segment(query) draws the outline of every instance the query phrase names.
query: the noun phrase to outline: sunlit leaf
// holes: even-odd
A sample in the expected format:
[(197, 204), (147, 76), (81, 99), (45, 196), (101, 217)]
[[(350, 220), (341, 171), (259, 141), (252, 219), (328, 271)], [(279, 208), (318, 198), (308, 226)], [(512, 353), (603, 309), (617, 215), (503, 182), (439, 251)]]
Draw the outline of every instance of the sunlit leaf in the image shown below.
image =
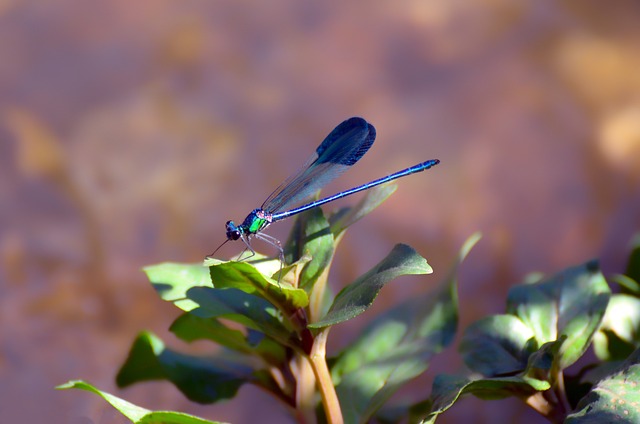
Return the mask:
[(592, 389), (577, 405), (576, 412), (568, 416), (565, 423), (570, 424), (592, 424), (607, 423), (634, 424), (640, 422), (640, 384), (640, 350), (636, 350), (615, 373), (599, 381)]
[(509, 292), (507, 311), (516, 316), (533, 332), (537, 345), (556, 340), (562, 335), (568, 336), (562, 347), (560, 365), (563, 370), (581, 357), (591, 342), (593, 335), (599, 326), (604, 315), (610, 296), (610, 290), (595, 260), (582, 265), (570, 268), (539, 283), (514, 286)]
[(385, 284), (401, 275), (420, 274), (428, 274), (433, 272), (426, 260), (410, 247), (406, 245), (400, 244), (395, 246), (388, 256), (380, 262), (372, 269), (342, 290), (336, 297), (327, 314), (318, 322), (309, 325), (310, 328), (321, 328), (333, 325), (354, 318), (370, 307), (380, 291)]
[(601, 360), (611, 361), (612, 360), (625, 360), (636, 348), (640, 347), (640, 299), (636, 297), (625, 294), (612, 295), (601, 325), (593, 339), (593, 347), (596, 354)]
[(622, 292), (632, 294), (638, 298), (640, 295), (640, 283), (633, 279), (625, 275), (619, 274), (615, 274), (610, 277), (610, 281), (617, 283), (622, 288)]
[(194, 416), (179, 412), (169, 411), (152, 411), (142, 408), (115, 396), (100, 390), (89, 384), (83, 381), (75, 380), (56, 387), (56, 389), (79, 389), (91, 392), (100, 396), (104, 399), (127, 418), (136, 424), (224, 424), (217, 421), (209, 421)]
[[(281, 287), (283, 286), (298, 287), (306, 265), (313, 259), (308, 252), (290, 264), (281, 264), (277, 272), (273, 274), (271, 278), (278, 281)], [(268, 274), (263, 274), (264, 275), (270, 275)]]
[(187, 298), (187, 291), (194, 287), (213, 287), (209, 273), (209, 269), (199, 264), (185, 264), (165, 262), (155, 265), (148, 266), (143, 269), (155, 289), (163, 300), (172, 302), (184, 311), (189, 311), (197, 306)]
[(512, 315), (493, 315), (479, 320), (469, 326), (465, 331), (460, 343), (459, 349), (467, 366), (472, 370), (488, 377), (507, 375), (517, 373), (525, 369), (529, 355), (535, 350), (535, 346), (530, 345), (529, 340), (533, 338), (534, 334), (519, 318)]
[(283, 311), (287, 312), (291, 312), (308, 305), (309, 301), (308, 296), (304, 290), (295, 288), (288, 285), (281, 285), (276, 281), (264, 276), (252, 265), (245, 262), (227, 262), (209, 267), (210, 274), (216, 288), (231, 288), (240, 290), (246, 293), (260, 297), (268, 301)]

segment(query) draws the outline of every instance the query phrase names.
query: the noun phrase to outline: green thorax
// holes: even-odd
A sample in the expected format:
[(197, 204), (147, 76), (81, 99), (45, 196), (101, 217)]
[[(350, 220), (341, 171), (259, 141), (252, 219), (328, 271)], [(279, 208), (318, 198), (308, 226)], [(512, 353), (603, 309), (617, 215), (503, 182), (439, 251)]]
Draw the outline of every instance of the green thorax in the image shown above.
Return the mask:
[(267, 227), (271, 222), (271, 215), (267, 213), (261, 209), (255, 209), (246, 217), (241, 226), (245, 233), (250, 234), (255, 234)]

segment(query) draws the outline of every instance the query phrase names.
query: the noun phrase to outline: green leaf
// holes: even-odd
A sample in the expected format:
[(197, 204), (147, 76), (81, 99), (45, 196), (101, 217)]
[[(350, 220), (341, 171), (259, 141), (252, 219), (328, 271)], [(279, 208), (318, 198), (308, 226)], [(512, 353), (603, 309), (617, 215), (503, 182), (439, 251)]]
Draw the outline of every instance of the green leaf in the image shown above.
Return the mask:
[[(493, 378), (474, 380), (463, 377), (447, 375), (438, 375), (434, 380), (431, 398), (431, 412), (419, 422), (424, 423), (434, 423), (437, 417), (448, 409), (452, 407), (454, 403), (464, 395), (471, 394), (482, 399), (489, 400), (501, 399), (512, 396), (518, 396), (524, 398), (538, 391), (548, 390), (550, 386), (548, 382), (518, 376)], [(417, 405), (422, 409), (424, 402)], [(417, 421), (414, 416), (412, 422)], [(417, 407), (414, 413), (419, 410)]]
[(286, 364), (290, 357), (284, 345), (261, 333), (249, 330), (250, 338), (253, 332), (254, 346), (254, 350), (256, 354), (264, 359), (266, 363), (282, 368)]
[(312, 260), (305, 264), (302, 272), (300, 276), (298, 287), (303, 288), (311, 287), (318, 279), (330, 264), (333, 257), (334, 247), (334, 237), (330, 230), (329, 223), (325, 218), (321, 208), (317, 207), (309, 210), (299, 215), (296, 220), (285, 247), (285, 256), (287, 259), (286, 263), (292, 263), (298, 260), (308, 253), (312, 256)]
[(601, 325), (598, 330), (593, 339), (593, 343), (594, 351), (599, 358), (606, 361), (619, 360), (623, 360), (629, 356), (636, 348), (640, 347), (640, 300), (636, 297), (625, 294), (615, 294), (611, 298)]
[(610, 280), (616, 283), (621, 286), (623, 293), (628, 293), (633, 295), (637, 297), (640, 296), (640, 283), (625, 275), (617, 274), (611, 276)]
[(636, 297), (640, 297), (640, 232), (633, 237), (631, 244), (631, 251), (626, 268), (625, 275), (616, 274), (612, 276), (612, 280), (622, 287), (622, 293), (626, 294), (630, 294)]
[(568, 337), (562, 347), (560, 365), (564, 370), (583, 355), (591, 342), (593, 335), (599, 326), (604, 315), (610, 296), (610, 290), (595, 260), (582, 265), (570, 268), (539, 283), (514, 286), (509, 292), (507, 310), (511, 314), (516, 315), (533, 333), (538, 346), (550, 341), (557, 340), (562, 334)]
[(358, 204), (352, 207), (343, 208), (331, 216), (329, 220), (332, 232), (337, 238), (350, 226), (371, 212), (379, 206), (398, 189), (396, 184), (385, 184), (366, 191), (366, 194)]
[(552, 387), (558, 368), (560, 349), (566, 338), (563, 336), (560, 340), (548, 343), (544, 345), (530, 356), (526, 369), (518, 375), (478, 379), (457, 376), (443, 375), (436, 376), (433, 385), (431, 396), (428, 400), (416, 403), (410, 410), (410, 422), (418, 422), (433, 423), (438, 416), (448, 409), (452, 407), (454, 403), (464, 395), (471, 394), (481, 399), (490, 400), (500, 399), (515, 396), (524, 400), (538, 392), (546, 391)]
[(640, 232), (634, 236), (634, 237), (631, 243), (632, 250), (629, 257), (625, 273), (627, 277), (635, 281), (640, 283)]
[(136, 424), (221, 424), (223, 423), (205, 420), (191, 415), (178, 412), (166, 411), (151, 411), (133, 404), (115, 396), (100, 390), (89, 384), (83, 381), (75, 380), (56, 387), (56, 389), (62, 390), (71, 389), (78, 389), (88, 391), (96, 394), (100, 396), (131, 421)]
[[(255, 343), (250, 343), (241, 331), (232, 329), (228, 327), (215, 318), (202, 318), (190, 313), (186, 313), (175, 320), (170, 329), (177, 337), (188, 342), (205, 339), (210, 340), (228, 348), (248, 355), (257, 354), (264, 358), (268, 363), (279, 366), (286, 360), (286, 350), (282, 345), (265, 336), (264, 333), (259, 333), (259, 342)], [(250, 333), (253, 338), (255, 338), (255, 333)]]
[(466, 330), (461, 340), (459, 349), (467, 366), (474, 371), (489, 377), (513, 374), (517, 373), (525, 369), (529, 355), (534, 351), (535, 346), (531, 346), (529, 341), (534, 337), (533, 331), (522, 322), (519, 318), (512, 315), (493, 315), (479, 320), (469, 326)]
[(308, 296), (304, 290), (295, 288), (288, 285), (280, 285), (275, 281), (270, 278), (266, 277), (254, 266), (245, 262), (227, 262), (209, 267), (211, 278), (217, 288), (232, 288), (240, 290), (246, 293), (258, 296), (268, 301), (279, 309), (284, 312), (290, 313), (300, 308), (304, 308), (309, 304), (309, 300)]
[(384, 285), (398, 276), (413, 274), (428, 274), (433, 272), (426, 260), (410, 247), (399, 243), (393, 249), (389, 255), (368, 272), (346, 287), (337, 295), (327, 314), (318, 322), (309, 325), (310, 328), (324, 328), (350, 319), (361, 314), (370, 307)]
[(217, 357), (198, 357), (179, 353), (166, 348), (160, 339), (149, 333), (141, 333), (134, 342), (128, 357), (118, 374), (116, 380), (119, 387), (125, 387), (137, 382), (164, 379), (172, 382), (186, 397), (195, 402), (202, 403), (211, 403), (224, 399), (232, 398), (243, 384), (255, 381), (252, 367), (239, 361), (240, 357), (229, 358)]
[(116, 409), (133, 422), (137, 422), (152, 411), (138, 406), (108, 393), (99, 390), (90, 384), (80, 380), (73, 380), (58, 386), (55, 388), (60, 390), (73, 389), (79, 389), (95, 393), (102, 397), (104, 399)]
[(378, 317), (368, 325), (361, 336), (341, 353), (331, 370), (346, 422), (366, 422), (402, 385), (424, 372), (428, 367), (430, 358), (442, 350), (452, 342), (455, 335), (458, 316), (457, 271), (460, 263), (478, 239), (477, 234), (465, 244), (458, 259), (445, 279), (436, 290), (402, 303)]
[(611, 423), (630, 424), (640, 422), (640, 384), (640, 350), (636, 350), (625, 362), (617, 372), (598, 382), (586, 396), (578, 403), (576, 412), (568, 416), (565, 423), (570, 424)]
[(246, 252), (242, 252), (233, 257), (228, 261), (221, 260), (210, 257), (205, 258), (202, 265), (207, 268), (227, 262), (241, 262), (250, 264), (256, 268), (263, 275), (271, 276), (280, 271), (282, 264), (279, 258), (270, 257), (256, 252), (252, 256), (246, 257)]
[(213, 287), (209, 273), (209, 269), (199, 264), (183, 264), (166, 262), (159, 264), (145, 267), (143, 270), (162, 299), (173, 303), (184, 311), (189, 311), (197, 306), (187, 299), (187, 291), (194, 287)]
[(244, 335), (241, 331), (232, 329), (228, 327), (215, 318), (202, 318), (190, 313), (185, 313), (176, 319), (170, 327), (170, 331), (174, 333), (177, 337), (187, 342), (206, 339), (213, 341), (223, 346), (240, 352), (250, 354), (252, 350)]
[[(305, 267), (312, 259), (312, 258), (308, 252), (291, 264), (281, 264), (281, 267), (271, 278), (278, 281), (280, 287), (284, 286), (287, 287), (298, 287), (300, 279)], [(265, 274), (261, 272), (265, 276), (270, 274)]]
[(219, 423), (217, 422), (213, 422), (190, 415), (178, 412), (166, 411), (156, 411), (151, 413), (144, 417), (139, 422), (139, 424), (196, 424)]
[(528, 379), (528, 381), (537, 380), (549, 382), (551, 386), (555, 385), (560, 365), (559, 362), (561, 357), (560, 353), (562, 345), (566, 342), (567, 337), (563, 335), (559, 340), (543, 344), (540, 348), (529, 357), (527, 367), (522, 375)]
[[(400, 305), (408, 308), (404, 311), (398, 308), (383, 317), (388, 320), (378, 319), (368, 328), (355, 344), (346, 349), (340, 356), (331, 371), (336, 387), (338, 396), (343, 406), (342, 411), (346, 422), (366, 422), (384, 403), (394, 393), (405, 383), (424, 372), (428, 367), (430, 358), (444, 348), (450, 341), (450, 323), (444, 320), (440, 321), (441, 329), (433, 328), (426, 332), (420, 326), (430, 320), (437, 320), (434, 316), (441, 313), (438, 307), (447, 308), (439, 302), (430, 305), (428, 301), (423, 302), (423, 310), (419, 310), (420, 302), (416, 301)], [(421, 312), (421, 316), (411, 316), (411, 312)]]
[(260, 297), (252, 295), (238, 289), (214, 289), (203, 287), (190, 289), (188, 296), (198, 307), (189, 312), (200, 318), (216, 318), (223, 317), (244, 325), (249, 328), (263, 332), (283, 344), (290, 345), (293, 335), (293, 329), (286, 321), (282, 321), (279, 313), (272, 304)]

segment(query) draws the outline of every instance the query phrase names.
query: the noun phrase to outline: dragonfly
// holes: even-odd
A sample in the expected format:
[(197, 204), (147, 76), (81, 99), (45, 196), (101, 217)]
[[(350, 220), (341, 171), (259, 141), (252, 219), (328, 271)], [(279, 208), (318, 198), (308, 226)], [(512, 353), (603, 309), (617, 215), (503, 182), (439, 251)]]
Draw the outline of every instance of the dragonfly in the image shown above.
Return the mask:
[(261, 207), (253, 209), (239, 225), (230, 219), (225, 225), (227, 238), (209, 257), (213, 256), (226, 242), (240, 240), (245, 244), (245, 250), (252, 252), (244, 260), (256, 255), (251, 243), (252, 238), (262, 240), (278, 249), (281, 265), (284, 263), (284, 253), (281, 243), (277, 238), (264, 233), (265, 228), (272, 224), (316, 207), (403, 177), (426, 170), (441, 162), (437, 159), (431, 159), (386, 176), (324, 198), (294, 207), (332, 181), (358, 162), (371, 147), (376, 138), (376, 131), (373, 125), (359, 117), (353, 117), (344, 121), (334, 128), (316, 149), (314, 153), (298, 171), (283, 182), (264, 202)]

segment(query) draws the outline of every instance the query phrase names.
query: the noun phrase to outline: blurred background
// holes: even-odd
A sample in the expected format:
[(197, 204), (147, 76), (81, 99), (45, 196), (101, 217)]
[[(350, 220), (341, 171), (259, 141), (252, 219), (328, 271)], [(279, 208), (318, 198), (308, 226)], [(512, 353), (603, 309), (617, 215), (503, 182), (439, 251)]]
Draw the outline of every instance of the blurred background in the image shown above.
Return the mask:
[[(136, 334), (144, 328), (159, 333), (173, 349), (193, 350), (165, 331), (179, 311), (158, 299), (139, 268), (162, 261), (199, 262), (224, 240), (224, 221), (241, 219), (299, 167), (334, 126), (354, 114), (368, 119), (379, 130), (376, 144), (361, 162), (324, 191), (333, 193), (434, 157), (443, 161), (437, 168), (400, 180), (398, 190), (389, 201), (348, 231), (329, 280), (336, 291), (375, 264), (398, 242), (409, 243), (428, 259), (436, 271), (432, 276), (401, 279), (385, 288), (371, 311), (335, 329), (329, 349), (335, 352), (377, 313), (418, 292), (428, 291), (444, 276), (462, 242), (476, 230), (485, 235), (462, 267), (460, 278), (461, 329), (486, 314), (503, 312), (507, 289), (533, 270), (548, 273), (598, 257), (606, 273), (622, 271), (632, 234), (640, 229), (640, 7), (638, 0), (597, 1), (513, 0), (437, 0), (321, 2), (154, 1), (0, 0), (0, 415), (3, 423), (127, 423), (97, 396), (82, 392), (52, 390), (54, 386), (79, 377), (149, 409), (173, 409), (229, 422), (290, 422), (284, 409), (264, 393), (246, 386), (235, 400), (211, 406), (193, 405), (168, 383), (149, 383), (118, 391), (113, 380)], [(469, 398), (443, 415), (442, 423), (546, 422), (515, 399), (488, 403)], [(434, 374), (462, 370), (454, 345), (435, 360), (426, 377), (398, 396), (421, 399), (429, 395)], [(271, 226), (268, 233), (284, 240), (292, 222)], [(225, 258), (238, 253), (242, 246), (228, 244), (218, 253)], [(359, 201), (357, 196), (326, 206), (327, 211)], [(257, 242), (257, 249), (271, 254), (273, 249)]]

